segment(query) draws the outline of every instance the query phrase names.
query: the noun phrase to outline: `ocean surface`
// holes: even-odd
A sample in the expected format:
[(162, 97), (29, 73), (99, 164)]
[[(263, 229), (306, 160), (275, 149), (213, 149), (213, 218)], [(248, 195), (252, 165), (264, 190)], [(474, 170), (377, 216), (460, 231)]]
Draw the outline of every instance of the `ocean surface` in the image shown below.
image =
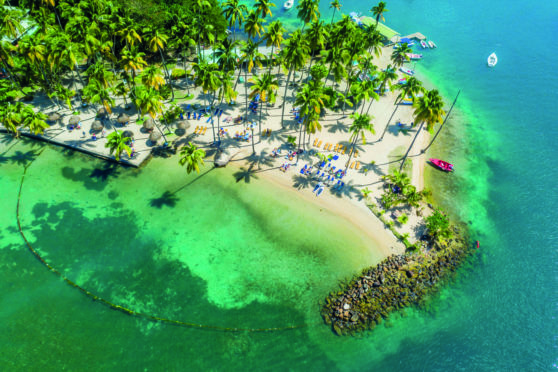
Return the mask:
[[(368, 249), (370, 245), (353, 227), (333, 215), (288, 196), (262, 179), (248, 179), (244, 170), (204, 171), (201, 177), (188, 176), (173, 162), (156, 158), (141, 170), (116, 168), (86, 156), (31, 142), (0, 138), (0, 192), (2, 199), (0, 218), (0, 364), (5, 371), (114, 370), (221, 370), (530, 371), (555, 369), (557, 361), (556, 283), (558, 198), (554, 188), (558, 175), (555, 165), (558, 108), (555, 104), (558, 79), (554, 72), (558, 53), (553, 46), (558, 23), (558, 2), (546, 1), (523, 2), (495, 0), (488, 2), (427, 0), (391, 1), (387, 3), (386, 24), (404, 35), (419, 31), (436, 42), (438, 49), (424, 51), (425, 58), (415, 66), (420, 76), (443, 93), (449, 104), (460, 89), (461, 94), (451, 119), (431, 153), (452, 161), (457, 169), (451, 178), (429, 170), (427, 176), (439, 202), (470, 225), (473, 236), (481, 242), (481, 250), (459, 272), (458, 278), (423, 310), (411, 309), (396, 315), (372, 332), (353, 337), (335, 337), (318, 316), (319, 301), (339, 280), (378, 260)], [(202, 325), (250, 329), (240, 332), (160, 324), (114, 311), (65, 284), (31, 255), (17, 231), (16, 204), (23, 167), (33, 159), (22, 192), (20, 217), (26, 236), (35, 249), (65, 276), (99, 296), (148, 314)], [(344, 0), (342, 11), (367, 13), (373, 4)], [(495, 50), (500, 60), (495, 69), (486, 68), (486, 57)], [(300, 325), (298, 329), (258, 332), (250, 330)], [(295, 15), (294, 9), (287, 13), (277, 9), (273, 15), (287, 20)], [(322, 19), (330, 21), (329, 4), (321, 4)]]

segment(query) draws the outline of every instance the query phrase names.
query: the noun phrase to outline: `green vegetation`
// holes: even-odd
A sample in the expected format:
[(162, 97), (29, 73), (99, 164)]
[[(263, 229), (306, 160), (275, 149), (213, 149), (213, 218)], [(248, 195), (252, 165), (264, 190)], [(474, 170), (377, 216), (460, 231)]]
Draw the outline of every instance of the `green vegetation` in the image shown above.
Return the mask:
[(126, 152), (130, 157), (132, 151), (128, 144), (132, 139), (128, 137), (124, 137), (122, 131), (114, 131), (107, 136), (107, 142), (105, 145), (106, 148), (109, 148), (111, 156), (113, 153), (117, 161), (118, 161), (122, 152)]

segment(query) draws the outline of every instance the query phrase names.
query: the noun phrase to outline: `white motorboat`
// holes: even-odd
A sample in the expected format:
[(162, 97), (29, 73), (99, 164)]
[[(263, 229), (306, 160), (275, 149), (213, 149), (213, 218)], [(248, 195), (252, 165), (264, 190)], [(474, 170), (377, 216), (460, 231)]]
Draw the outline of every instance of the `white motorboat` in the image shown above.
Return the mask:
[(420, 44), (423, 49), (427, 49), (428, 48), (428, 44), (423, 40), (422, 41), (421, 39)]
[(430, 48), (437, 48), (436, 44), (432, 41), (428, 41), (428, 46), (429, 44)]
[(493, 52), (494, 53), (490, 54), (487, 60), (487, 63), (489, 67), (493, 67), (497, 64), (498, 60), (496, 54)]
[(292, 8), (294, 4), (294, 0), (287, 0), (284, 4), (283, 6), (284, 10), (288, 10)]
[(401, 66), (400, 71), (408, 75), (412, 76), (416, 73), (414, 71), (408, 68), (402, 67)]

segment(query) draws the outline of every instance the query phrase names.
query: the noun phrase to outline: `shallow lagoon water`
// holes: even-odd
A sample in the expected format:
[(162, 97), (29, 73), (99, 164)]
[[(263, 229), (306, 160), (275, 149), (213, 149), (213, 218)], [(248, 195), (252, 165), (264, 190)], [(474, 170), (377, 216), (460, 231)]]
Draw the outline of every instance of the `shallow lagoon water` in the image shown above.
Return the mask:
[[(440, 202), (467, 222), (481, 242), (481, 251), (425, 311), (410, 310), (373, 331), (354, 338), (338, 338), (319, 322), (315, 303), (338, 279), (354, 271), (363, 262), (375, 260), (358, 249), (348, 256), (336, 242), (313, 245), (320, 234), (308, 234), (280, 210), (272, 189), (235, 183), (233, 176), (219, 177), (209, 174), (177, 193), (177, 200), (163, 195), (189, 183), (189, 177), (156, 166), (113, 174), (97, 161), (47, 149), (29, 169), (22, 215), (27, 234), (45, 256), (79, 281), (120, 302), (165, 316), (228, 326), (274, 326), (285, 324), (307, 324), (303, 329), (271, 333), (226, 333), (162, 325), (126, 316), (91, 301), (47, 271), (24, 247), (14, 222), (17, 189), (29, 144), (18, 144), (2, 157), (0, 187), (4, 199), (0, 222), (0, 260), (4, 280), (0, 282), (0, 356), (0, 362), (11, 370), (109, 369), (296, 370), (477, 370), (544, 370), (555, 367), (556, 239), (555, 148), (557, 113), (552, 92), (558, 78), (552, 72), (556, 60), (551, 31), (557, 28), (558, 6), (551, 2), (535, 2), (529, 6), (529, 16), (524, 16), (525, 2), (499, 0), (487, 3), (413, 0), (388, 2), (387, 24), (403, 33), (422, 32), (437, 42), (438, 50), (430, 51), (416, 68), (450, 100), (461, 87), (462, 94), (442, 139), (446, 145), (434, 148), (455, 163), (458, 170), (452, 180), (426, 168)], [(345, 0), (342, 11), (366, 11), (373, 5)], [(336, 222), (325, 219), (318, 225), (309, 223), (303, 227), (330, 232)], [(486, 68), (485, 59), (494, 50), (501, 60), (495, 69)], [(217, 200), (215, 221), (203, 212)], [(222, 221), (241, 225), (233, 230), (222, 227)], [(214, 226), (218, 234), (208, 235), (207, 226)], [(263, 243), (250, 247), (247, 237)], [(240, 243), (233, 250), (224, 240)], [(325, 20), (328, 3), (320, 5)], [(207, 239), (210, 249), (199, 249)], [(267, 259), (261, 266), (250, 261)]]

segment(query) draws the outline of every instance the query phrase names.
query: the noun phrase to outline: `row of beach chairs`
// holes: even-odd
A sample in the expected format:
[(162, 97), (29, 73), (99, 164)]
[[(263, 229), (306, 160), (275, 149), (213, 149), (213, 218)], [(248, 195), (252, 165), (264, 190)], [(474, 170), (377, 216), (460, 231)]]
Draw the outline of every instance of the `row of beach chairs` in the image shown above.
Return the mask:
[(207, 126), (205, 127), (200, 126), (196, 126), (195, 131), (194, 129), (194, 134), (201, 135), (205, 134), (206, 130), (207, 130)]
[[(334, 145), (330, 143), (326, 143), (323, 148), (324, 150), (329, 151), (333, 151), (344, 155), (348, 147), (341, 144)], [(314, 147), (321, 148), (322, 141), (316, 138), (313, 145)], [(355, 150), (354, 156), (357, 157), (359, 156), (358, 150)]]

